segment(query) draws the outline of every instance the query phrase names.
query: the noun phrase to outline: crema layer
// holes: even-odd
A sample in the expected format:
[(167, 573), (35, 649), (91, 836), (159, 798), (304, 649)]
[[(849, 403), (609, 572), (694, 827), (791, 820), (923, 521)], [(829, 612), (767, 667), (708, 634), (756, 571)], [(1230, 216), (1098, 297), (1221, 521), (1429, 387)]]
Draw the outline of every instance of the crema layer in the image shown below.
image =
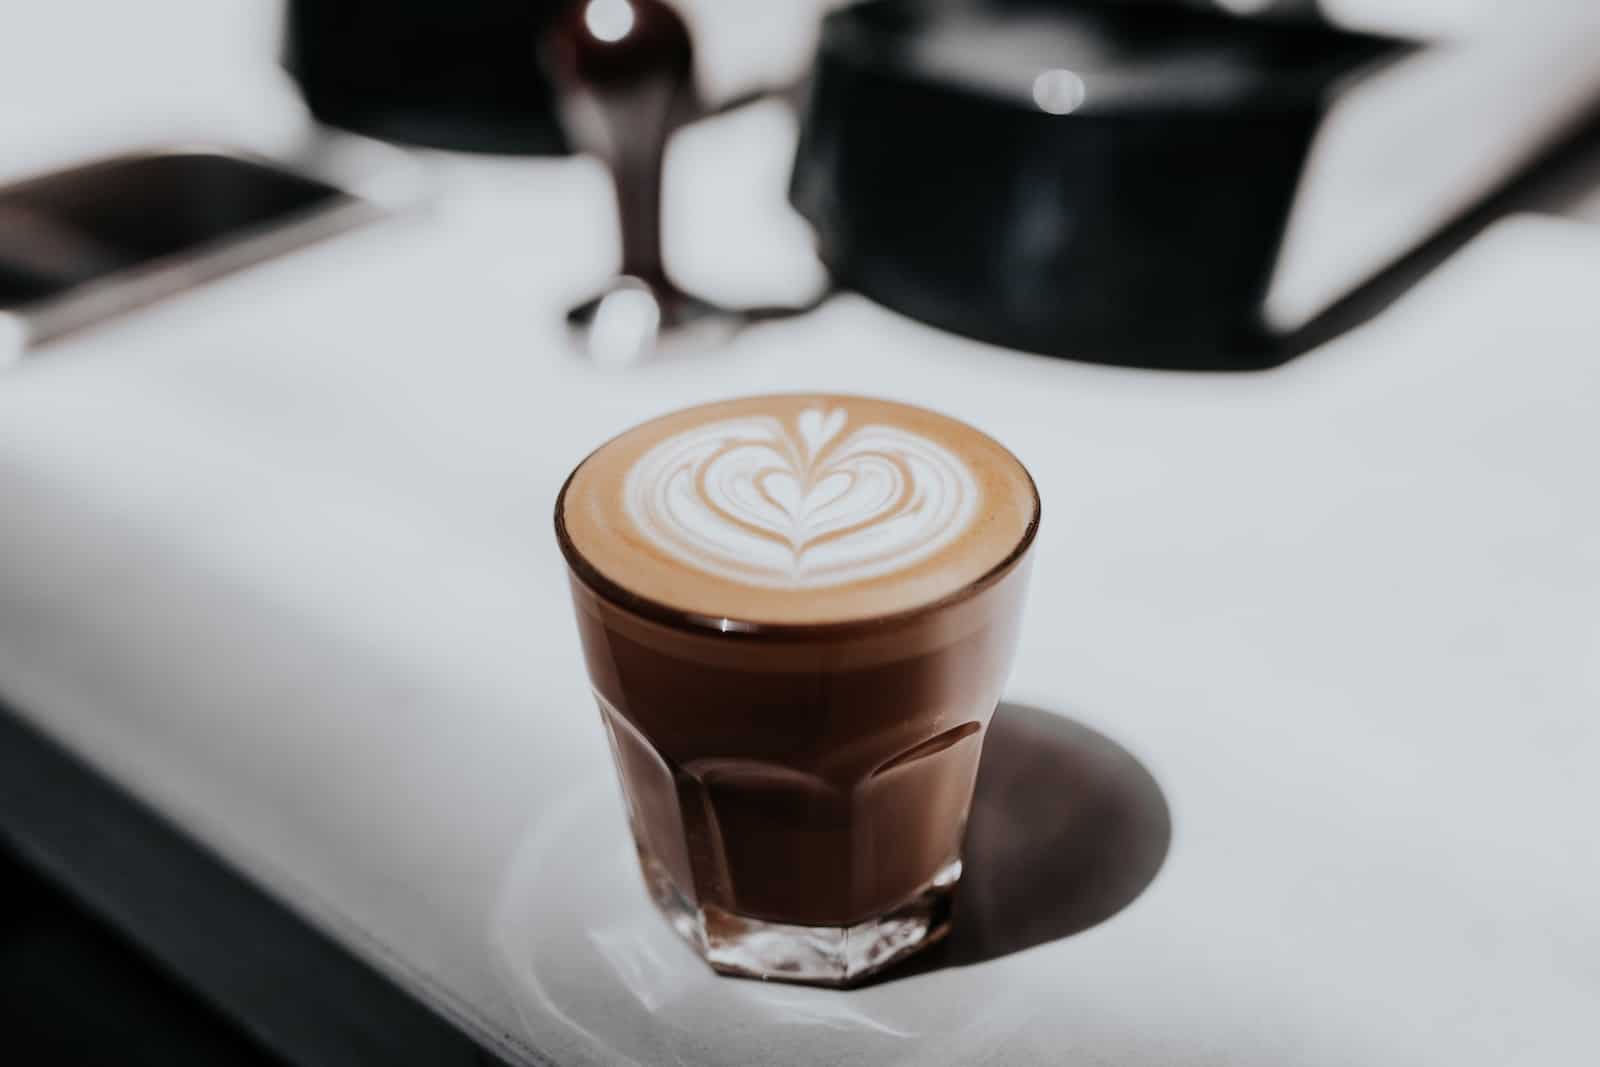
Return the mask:
[(958, 594), (1016, 558), (1031, 537), (1040, 513), (1036, 490), (1021, 463), (993, 439), (956, 419), (897, 402), (842, 395), (806, 394), (744, 398), (687, 409), (644, 424), (606, 443), (580, 465), (563, 492), (557, 518), (569, 557), (627, 594), (688, 615), (759, 625), (848, 623), (907, 612)]

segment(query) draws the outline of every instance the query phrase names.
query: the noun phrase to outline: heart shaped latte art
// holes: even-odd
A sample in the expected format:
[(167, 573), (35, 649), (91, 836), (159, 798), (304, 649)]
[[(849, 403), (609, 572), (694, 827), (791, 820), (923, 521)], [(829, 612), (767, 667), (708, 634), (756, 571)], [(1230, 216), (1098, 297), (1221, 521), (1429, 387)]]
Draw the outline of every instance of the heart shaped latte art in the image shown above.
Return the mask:
[(770, 415), (739, 418), (700, 426), (664, 440), (638, 459), (624, 480), (624, 502), (630, 519), (649, 543), (678, 560), (712, 574), (757, 586), (800, 589), (839, 585), (886, 575), (923, 561), (954, 542), (971, 523), (979, 507), (979, 485), (962, 459), (924, 436), (891, 426), (871, 424), (846, 433), (848, 415), (844, 408), (803, 410), (791, 423)]

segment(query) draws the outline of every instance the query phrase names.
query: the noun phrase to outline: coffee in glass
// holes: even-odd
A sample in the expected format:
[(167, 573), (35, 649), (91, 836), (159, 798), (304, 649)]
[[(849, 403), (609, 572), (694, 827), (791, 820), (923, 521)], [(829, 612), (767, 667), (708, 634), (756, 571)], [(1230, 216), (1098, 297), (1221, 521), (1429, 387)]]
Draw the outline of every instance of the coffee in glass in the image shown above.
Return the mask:
[(984, 734), (1009, 670), (1040, 507), (1033, 481), (1017, 459), (988, 436), (954, 419), (896, 402), (841, 395), (777, 395), (726, 401), (678, 412), (629, 430), (590, 455), (569, 478), (556, 504), (556, 532), (566, 559), (588, 671), (613, 751), (643, 872), (652, 897), (678, 931), (720, 972), (820, 984), (847, 985), (944, 936), (961, 867), (960, 846)]

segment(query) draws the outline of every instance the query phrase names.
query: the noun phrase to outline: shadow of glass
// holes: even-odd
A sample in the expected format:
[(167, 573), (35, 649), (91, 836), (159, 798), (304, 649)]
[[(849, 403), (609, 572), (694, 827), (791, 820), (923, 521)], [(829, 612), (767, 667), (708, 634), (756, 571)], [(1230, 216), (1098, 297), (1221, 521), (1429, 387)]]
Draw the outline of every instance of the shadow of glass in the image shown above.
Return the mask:
[(965, 842), (965, 871), (958, 894), (954, 924), (945, 941), (917, 959), (884, 975), (883, 982), (942, 968), (980, 963), (1077, 934), (1109, 919), (1134, 901), (1153, 881), (1168, 853), (1172, 832), (1170, 812), (1158, 783), (1137, 759), (1111, 739), (1068, 718), (1026, 705), (1001, 703), (986, 737)]

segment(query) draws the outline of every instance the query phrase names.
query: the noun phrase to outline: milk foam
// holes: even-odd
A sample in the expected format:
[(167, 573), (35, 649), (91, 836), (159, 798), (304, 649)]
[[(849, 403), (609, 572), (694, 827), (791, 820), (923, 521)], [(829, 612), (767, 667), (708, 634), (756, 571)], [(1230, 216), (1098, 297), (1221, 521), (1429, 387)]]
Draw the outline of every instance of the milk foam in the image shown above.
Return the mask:
[(894, 426), (868, 423), (852, 429), (846, 409), (819, 405), (804, 409), (791, 419), (757, 414), (704, 424), (668, 437), (643, 454), (628, 470), (622, 491), (626, 515), (651, 546), (688, 566), (744, 584), (793, 590), (819, 589), (884, 576), (912, 566), (954, 543), (972, 524), (982, 502), (978, 481), (962, 458), (928, 438)]

